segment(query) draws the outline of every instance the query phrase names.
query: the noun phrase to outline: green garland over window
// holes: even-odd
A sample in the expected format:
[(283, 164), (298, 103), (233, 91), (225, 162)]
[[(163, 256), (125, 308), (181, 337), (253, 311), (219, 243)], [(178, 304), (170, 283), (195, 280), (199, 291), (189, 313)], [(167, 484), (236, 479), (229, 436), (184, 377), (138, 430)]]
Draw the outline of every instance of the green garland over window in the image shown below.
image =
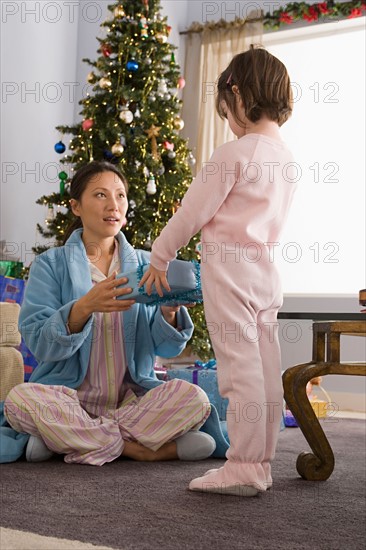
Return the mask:
[[(260, 19), (251, 19), (251, 21), (263, 21), (264, 30), (276, 30), (290, 25), (296, 22), (302, 21), (307, 23), (324, 22), (332, 20), (348, 19), (360, 17), (366, 14), (366, 0), (356, 0), (345, 2), (335, 2), (331, 0), (312, 4), (304, 2), (292, 2), (273, 12), (264, 14)], [(180, 34), (185, 34), (199, 32), (206, 30), (211, 30), (235, 28), (243, 26), (249, 20), (244, 18), (242, 19), (238, 17), (231, 21), (227, 21), (223, 19), (217, 22), (208, 22), (203, 25), (194, 21), (189, 30)]]
[(290, 3), (280, 9), (273, 12), (273, 14), (265, 14), (263, 21), (265, 29), (277, 29), (285, 25), (289, 25), (297, 21), (305, 21), (309, 23), (325, 20), (337, 20), (347, 18), (355, 18), (364, 15), (366, 10), (366, 1), (359, 1), (340, 2), (326, 1), (310, 5), (306, 2), (294, 3)]

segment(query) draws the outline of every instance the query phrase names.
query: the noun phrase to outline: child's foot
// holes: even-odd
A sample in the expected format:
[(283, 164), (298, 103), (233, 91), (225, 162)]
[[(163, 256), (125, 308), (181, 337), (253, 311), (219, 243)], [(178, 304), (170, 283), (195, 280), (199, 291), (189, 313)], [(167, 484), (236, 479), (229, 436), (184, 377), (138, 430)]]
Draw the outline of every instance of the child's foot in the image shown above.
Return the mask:
[(237, 464), (226, 462), (224, 467), (207, 471), (203, 476), (192, 480), (189, 486), (189, 490), (203, 492), (225, 494), (246, 497), (252, 497), (267, 489), (266, 483), (262, 483), (257, 479), (256, 465), (252, 464), (242, 465), (241, 467)]

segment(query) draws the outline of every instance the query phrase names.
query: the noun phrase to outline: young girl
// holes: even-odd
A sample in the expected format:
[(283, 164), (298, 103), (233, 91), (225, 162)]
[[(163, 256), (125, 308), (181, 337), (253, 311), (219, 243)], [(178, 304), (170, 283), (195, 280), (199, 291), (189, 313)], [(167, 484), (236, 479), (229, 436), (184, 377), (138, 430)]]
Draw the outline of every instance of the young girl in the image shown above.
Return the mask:
[(273, 261), (273, 255), (291, 203), (294, 190), (291, 153), (280, 138), (279, 127), (291, 116), (292, 98), (289, 76), (284, 65), (264, 49), (251, 47), (249, 51), (236, 55), (218, 80), (217, 110), (220, 116), (228, 119), (231, 128), (238, 140), (219, 147), (192, 183), (179, 209), (153, 244), (150, 269), (141, 280), (149, 293), (153, 282), (160, 294), (162, 286), (169, 290), (166, 274), (168, 264), (176, 255), (179, 248), (187, 244), (193, 235), (202, 229), (202, 250), (201, 257), (202, 285), (206, 320), (218, 365), (218, 381), (221, 395), (229, 400), (227, 419), (230, 446), (224, 466), (192, 481), (189, 486), (190, 490), (252, 496), (272, 486), (271, 463), (274, 457), (282, 411), (281, 359), (278, 337), (277, 311), (283, 304), (279, 276)]
[[(168, 358), (177, 355), (183, 350), (193, 331), (192, 323), (185, 308), (149, 307), (127, 299), (131, 288), (120, 288), (121, 280), (116, 279), (116, 273), (135, 269), (147, 261), (143, 251), (133, 250), (121, 232), (127, 209), (127, 183), (113, 164), (93, 162), (78, 170), (71, 183), (71, 208), (77, 220), (73, 231), (63, 247), (51, 249), (37, 257), (32, 265), (20, 317), (20, 329), (27, 345), (40, 363), (28, 383), (17, 386), (10, 391), (5, 402), (5, 412), (8, 422), (15, 431), (32, 435), (27, 443), (26, 458), (30, 461), (43, 461), (55, 453), (65, 454), (65, 462), (101, 465), (122, 456), (143, 461), (182, 459), (195, 460), (207, 458), (215, 449), (215, 440), (208, 434), (198, 431), (210, 414), (207, 395), (197, 386), (181, 380), (175, 380), (164, 383), (157, 379), (154, 372), (155, 354)], [(125, 300), (115, 300), (119, 296), (126, 296)]]

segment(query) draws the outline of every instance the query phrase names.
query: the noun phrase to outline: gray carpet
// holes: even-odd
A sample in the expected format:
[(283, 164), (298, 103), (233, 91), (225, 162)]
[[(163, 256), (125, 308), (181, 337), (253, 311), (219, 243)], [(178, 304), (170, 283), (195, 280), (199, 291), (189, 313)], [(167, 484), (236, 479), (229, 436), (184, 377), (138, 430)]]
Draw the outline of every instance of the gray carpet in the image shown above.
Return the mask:
[(107, 546), (123, 550), (198, 550), (205, 549), (294, 550), (299, 549), (356, 550), (365, 548), (365, 426), (362, 420), (339, 419), (322, 421), (335, 455), (337, 466), (327, 482), (307, 482), (298, 477), (295, 466), (297, 454), (309, 448), (298, 428), (288, 428), (281, 433), (276, 460), (273, 467), (274, 483), (272, 490), (251, 499), (188, 492), (187, 487), (190, 480), (210, 468), (222, 465), (222, 460), (209, 460), (198, 463), (178, 462), (144, 463), (122, 460), (100, 467), (64, 464), (61, 457), (39, 464), (29, 464), (24, 461), (1, 466), (1, 526), (58, 538), (78, 540), (90, 544)]

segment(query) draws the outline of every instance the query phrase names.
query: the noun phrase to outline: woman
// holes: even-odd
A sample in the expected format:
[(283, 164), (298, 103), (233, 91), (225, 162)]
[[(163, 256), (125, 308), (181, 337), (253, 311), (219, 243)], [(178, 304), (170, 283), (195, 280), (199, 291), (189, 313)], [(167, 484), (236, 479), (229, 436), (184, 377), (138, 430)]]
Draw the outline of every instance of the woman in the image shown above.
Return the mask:
[(39, 363), (29, 382), (13, 388), (7, 396), (4, 409), (7, 420), (15, 431), (31, 435), (26, 447), (26, 457), (30, 462), (48, 459), (54, 452), (65, 455), (64, 462), (102, 465), (121, 456), (144, 461), (181, 459), (197, 460), (209, 457), (215, 450), (215, 439), (199, 430), (211, 413), (208, 397), (199, 387), (182, 380), (174, 380), (163, 383), (156, 378), (154, 371), (155, 356), (169, 357), (179, 355), (192, 335), (193, 325), (184, 307), (146, 306), (127, 299), (132, 289), (118, 286), (127, 281), (115, 278), (117, 273), (134, 269), (147, 261), (143, 251), (134, 250), (121, 233), (127, 210), (127, 182), (113, 164), (93, 162), (79, 169), (70, 184), (71, 208), (76, 220), (66, 237), (64, 246), (51, 249), (37, 257), (32, 265), (20, 317), (20, 330), (27, 345)]

